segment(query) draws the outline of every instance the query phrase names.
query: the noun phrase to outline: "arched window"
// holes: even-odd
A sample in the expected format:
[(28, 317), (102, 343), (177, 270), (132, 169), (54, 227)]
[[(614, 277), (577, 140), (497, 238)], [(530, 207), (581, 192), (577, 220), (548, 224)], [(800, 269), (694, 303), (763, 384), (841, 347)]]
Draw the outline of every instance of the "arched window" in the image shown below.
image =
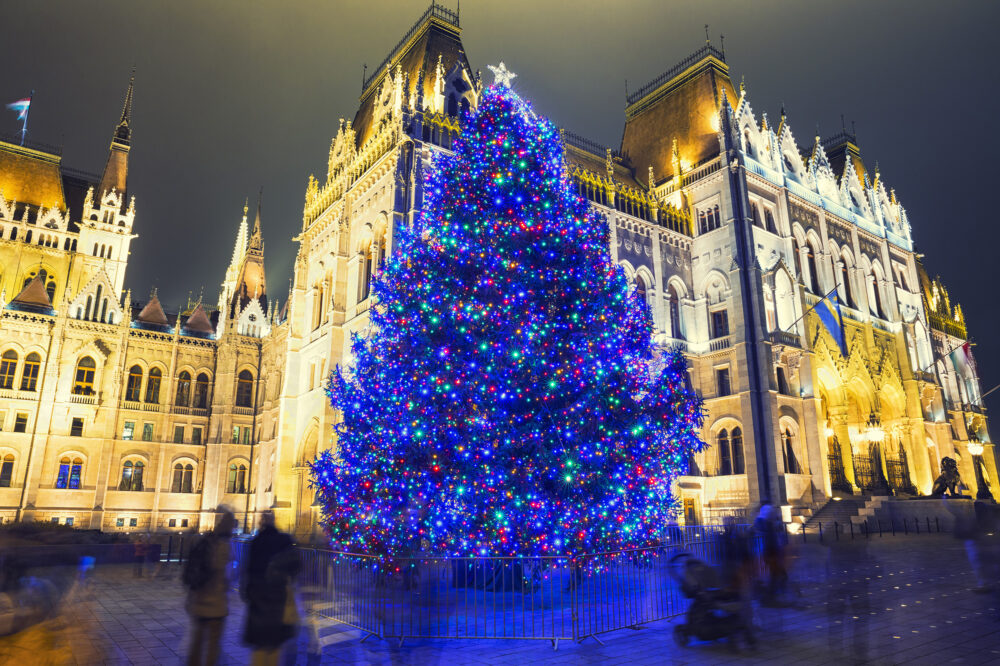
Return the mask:
[(759, 227), (763, 228), (763, 226), (757, 203), (751, 203), (751, 216), (752, 224)]
[(801, 249), (797, 239), (793, 238), (793, 258), (797, 277), (801, 280), (803, 273), (801, 263)]
[(246, 493), (245, 483), (247, 467), (243, 464), (231, 463), (229, 467), (229, 472), (227, 486), (227, 493)]
[(71, 459), (68, 457), (63, 457), (60, 461), (56, 482), (56, 489), (79, 489), (81, 485), (82, 469), (83, 463), (82, 459), (78, 457)]
[(35, 391), (37, 387), (37, 382), (40, 366), (40, 354), (33, 352), (26, 357), (22, 373), (21, 391)]
[(846, 262), (842, 262), (840, 267), (841, 273), (841, 278), (843, 285), (843, 293), (841, 297), (842, 302), (851, 307), (856, 307), (852, 290), (849, 272), (847, 267)]
[(699, 232), (702, 234), (707, 233), (709, 229), (708, 224), (706, 213), (704, 211), (700, 211), (698, 216), (699, 224)]
[(456, 116), (458, 112), (457, 100), (454, 93), (450, 93), (449, 96), (447, 106), (447, 112), (449, 116)]
[(679, 295), (675, 287), (671, 285), (668, 289), (669, 299), (670, 332), (672, 337), (676, 339), (681, 339), (681, 328), (679, 302)]
[(381, 270), (385, 259), (386, 247), (386, 239), (383, 235), (375, 241), (372, 248), (373, 262), (373, 274)]
[(13, 350), (6, 350), (0, 358), (0, 389), (13, 389), (18, 361), (18, 354)]
[(0, 464), (0, 487), (11, 487), (13, 474), (14, 463), (15, 459), (12, 454), (8, 454), (3, 457), (3, 461)]
[(171, 492), (178, 493), (193, 493), (193, 475), (194, 469), (192, 464), (179, 462), (174, 465)]
[(776, 226), (772, 212), (769, 208), (765, 207), (764, 211), (765, 217), (765, 226), (768, 231), (776, 234), (777, 232)]
[(646, 280), (642, 275), (637, 273), (635, 281), (635, 291), (638, 298), (644, 305), (648, 307), (648, 292)]
[(885, 319), (884, 311), (882, 305), (880, 291), (878, 281), (875, 273), (870, 273), (869, 278), (871, 301), (870, 307), (872, 314)]
[(187, 407), (190, 400), (191, 386), (191, 375), (187, 371), (183, 371), (179, 374), (176, 394), (175, 405)]
[(77, 366), (72, 393), (79, 395), (94, 395), (94, 380), (96, 364), (93, 358), (87, 356), (80, 359)]
[(729, 442), (728, 431), (722, 428), (717, 435), (717, 446), (719, 453), (719, 475), (729, 475), (733, 474), (733, 469), (731, 453)]
[(143, 483), (144, 463), (141, 461), (132, 462), (127, 460), (123, 465), (121, 480), (118, 490), (127, 491), (143, 491)]
[(742, 432), (740, 427), (735, 427), (732, 431), (731, 438), (733, 469), (733, 474), (745, 474), (744, 452), (743, 447)]
[(721, 227), (721, 216), (719, 206), (715, 205), (712, 210), (712, 228), (716, 229)]
[(236, 397), (236, 405), (242, 407), (252, 407), (253, 382), (253, 374), (248, 370), (243, 370), (238, 374)]
[(208, 401), (209, 377), (204, 373), (200, 373), (197, 377), (195, 385), (194, 396), (194, 408), (206, 409)]
[(813, 247), (811, 243), (807, 243), (806, 250), (807, 265), (808, 267), (812, 293), (818, 295), (822, 295), (818, 274), (816, 258)]
[(784, 465), (786, 474), (801, 474), (802, 472), (794, 450), (793, 437), (790, 429), (786, 426), (783, 430), (782, 435)]
[(137, 365), (130, 367), (125, 394), (125, 401), (139, 402), (140, 397), (143, 374), (141, 367)]
[(315, 330), (323, 323), (323, 315), (325, 296), (325, 282), (321, 282), (314, 287), (313, 320), (313, 324), (312, 329)]
[(145, 397), (145, 402), (153, 404), (159, 403), (159, 394), (162, 376), (162, 371), (158, 368), (154, 367), (150, 371), (147, 383)]
[(360, 271), (358, 281), (358, 304), (369, 298), (372, 267), (371, 247), (365, 247), (361, 252)]

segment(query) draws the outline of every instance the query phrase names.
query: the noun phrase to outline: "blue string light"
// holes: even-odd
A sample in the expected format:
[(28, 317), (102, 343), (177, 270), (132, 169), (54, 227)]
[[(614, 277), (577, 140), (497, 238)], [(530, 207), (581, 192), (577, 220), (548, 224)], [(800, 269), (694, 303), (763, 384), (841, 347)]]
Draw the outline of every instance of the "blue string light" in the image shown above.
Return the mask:
[(336, 427), (338, 447), (321, 454), (311, 467), (330, 540), (345, 550), (393, 557), (427, 549), (440, 555), (573, 555), (656, 543), (674, 506), (670, 485), (686, 469), (690, 454), (705, 447), (698, 434), (703, 421), (701, 400), (687, 387), (687, 362), (678, 350), (665, 351), (660, 363), (654, 363), (649, 313), (608, 253), (608, 230), (570, 186), (558, 130), (505, 85), (485, 90), (478, 109), (467, 115), (452, 155), (437, 155), (425, 183), (425, 209), (412, 228), (397, 228), (394, 255), (374, 281), (371, 336), (352, 340), (354, 367), (333, 372), (328, 391), (333, 406), (344, 418)]

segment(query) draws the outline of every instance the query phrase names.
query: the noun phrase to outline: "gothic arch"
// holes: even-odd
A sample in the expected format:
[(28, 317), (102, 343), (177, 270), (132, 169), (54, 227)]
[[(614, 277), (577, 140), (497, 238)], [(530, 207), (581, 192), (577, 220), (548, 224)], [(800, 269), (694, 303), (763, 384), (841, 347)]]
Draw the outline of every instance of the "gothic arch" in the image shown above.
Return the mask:
[(297, 448), (295, 463), (296, 467), (304, 467), (316, 458), (319, 452), (319, 418), (313, 418), (305, 430)]
[(703, 279), (701, 283), (700, 295), (708, 300), (710, 304), (717, 304), (723, 302), (729, 297), (730, 291), (730, 285), (728, 277), (719, 269), (712, 269)]
[(687, 286), (679, 276), (674, 275), (669, 278), (668, 277), (666, 290), (668, 294), (672, 290), (677, 297), (681, 299), (685, 299), (689, 298), (688, 290)]
[(774, 275), (774, 295), (776, 323), (779, 330), (788, 332), (797, 319), (796, 294), (793, 278), (785, 266), (781, 265)]

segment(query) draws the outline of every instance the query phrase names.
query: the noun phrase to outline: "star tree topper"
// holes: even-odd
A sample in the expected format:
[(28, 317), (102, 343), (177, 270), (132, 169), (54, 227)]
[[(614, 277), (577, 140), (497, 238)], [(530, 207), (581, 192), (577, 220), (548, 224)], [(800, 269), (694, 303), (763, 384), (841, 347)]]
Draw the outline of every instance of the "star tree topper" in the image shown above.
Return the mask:
[(494, 83), (502, 86), (511, 87), (511, 81), (518, 76), (506, 68), (505, 64), (502, 60), (498, 66), (487, 65), (488, 67), (494, 75)]

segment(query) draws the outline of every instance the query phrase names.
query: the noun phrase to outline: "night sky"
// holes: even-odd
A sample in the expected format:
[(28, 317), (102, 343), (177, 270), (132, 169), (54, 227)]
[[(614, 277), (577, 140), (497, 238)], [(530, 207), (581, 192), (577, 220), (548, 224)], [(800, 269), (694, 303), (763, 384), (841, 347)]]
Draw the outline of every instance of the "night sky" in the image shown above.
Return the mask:
[[(7, 0), (3, 9), (1, 104), (35, 92), (28, 139), (62, 146), (65, 166), (100, 173), (132, 66), (137, 67), (129, 187), (137, 202), (136, 234), (126, 283), (140, 300), (155, 286), (169, 310), (204, 288), (205, 300), (215, 303), (245, 201), (263, 187), (263, 221), (270, 292), (284, 300), (296, 248), (291, 239), (300, 229), (308, 174), (325, 177), (327, 154), (340, 117), (354, 118), (364, 64), (379, 64), (427, 5), (424, 1), (272, 2), (39, 2)], [(502, 59), (519, 75), (513, 86), (557, 124), (616, 148), (622, 135), (625, 80), (633, 91), (704, 44), (706, 22), (716, 46), (721, 32), (735, 84), (744, 75), (753, 110), (777, 120), (782, 102), (799, 145), (810, 145), (817, 130), (826, 138), (854, 120), (863, 157), (870, 170), (879, 162), (882, 178), (907, 208), (915, 242), (931, 275), (941, 274), (953, 300), (962, 303), (973, 338), (984, 392), (1000, 381), (1000, 347), (993, 334), (1000, 322), (992, 271), (998, 234), (987, 198), (996, 188), (996, 27), (1000, 22), (1000, 4), (992, 2), (732, 2), (465, 0), (460, 11), (468, 60), (491, 82), (486, 66)], [(13, 134), (20, 128), (13, 112), (0, 108), (0, 133)], [(1000, 407), (1000, 390), (986, 401)]]

